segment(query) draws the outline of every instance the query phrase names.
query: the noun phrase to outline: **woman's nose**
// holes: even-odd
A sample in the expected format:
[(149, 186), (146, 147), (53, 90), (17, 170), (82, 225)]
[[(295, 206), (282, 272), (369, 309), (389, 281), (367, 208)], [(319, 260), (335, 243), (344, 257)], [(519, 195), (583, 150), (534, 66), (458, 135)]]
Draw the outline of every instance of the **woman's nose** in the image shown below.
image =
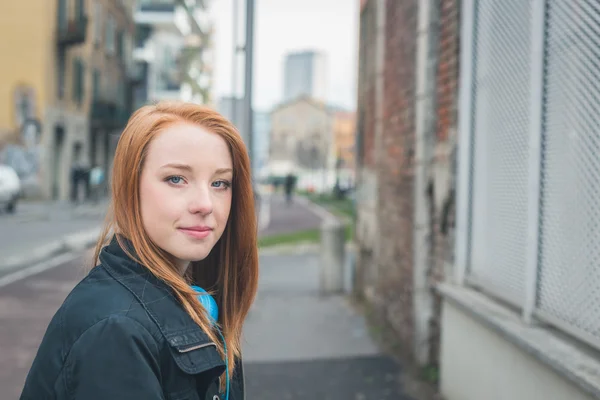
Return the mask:
[(213, 212), (213, 201), (209, 188), (200, 188), (190, 193), (189, 207), (189, 211), (194, 214), (199, 213), (197, 214), (207, 215)]

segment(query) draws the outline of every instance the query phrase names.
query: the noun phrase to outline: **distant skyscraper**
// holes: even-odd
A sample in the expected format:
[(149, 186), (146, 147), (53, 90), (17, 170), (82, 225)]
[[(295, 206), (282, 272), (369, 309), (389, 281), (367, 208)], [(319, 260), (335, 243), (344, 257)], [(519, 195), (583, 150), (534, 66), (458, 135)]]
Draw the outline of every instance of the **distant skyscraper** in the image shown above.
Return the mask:
[(285, 60), (284, 81), (284, 101), (289, 101), (301, 96), (306, 95), (319, 100), (326, 101), (327, 81), (327, 67), (326, 58), (324, 54), (314, 51), (307, 51), (303, 52), (291, 53), (287, 55)]

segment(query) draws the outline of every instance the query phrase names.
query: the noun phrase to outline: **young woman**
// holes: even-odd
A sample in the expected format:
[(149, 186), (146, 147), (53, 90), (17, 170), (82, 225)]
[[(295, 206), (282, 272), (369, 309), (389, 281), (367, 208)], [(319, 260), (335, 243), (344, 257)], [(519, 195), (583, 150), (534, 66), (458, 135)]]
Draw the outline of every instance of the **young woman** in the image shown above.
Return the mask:
[(249, 159), (243, 142), (232, 124), (213, 110), (192, 104), (160, 103), (139, 110), (132, 116), (119, 141), (115, 154), (112, 182), (112, 204), (105, 230), (96, 249), (98, 264), (71, 292), (50, 323), (27, 378), (21, 399), (134, 400), (218, 399), (239, 400), (244, 398), (240, 339), (243, 323), (256, 294), (258, 277), (258, 262), (255, 213)]

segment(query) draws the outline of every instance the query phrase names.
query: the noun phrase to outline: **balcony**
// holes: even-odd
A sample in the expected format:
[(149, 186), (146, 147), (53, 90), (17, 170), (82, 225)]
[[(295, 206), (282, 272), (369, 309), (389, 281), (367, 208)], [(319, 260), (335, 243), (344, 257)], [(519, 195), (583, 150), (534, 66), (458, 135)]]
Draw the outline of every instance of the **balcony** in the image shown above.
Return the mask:
[(120, 128), (125, 126), (131, 114), (124, 108), (118, 105), (114, 101), (99, 99), (97, 99), (92, 102), (91, 109), (90, 118), (92, 126), (97, 127), (101, 127), (111, 129)]
[(176, 29), (175, 20), (176, 8), (175, 1), (146, 0), (139, 3), (134, 15), (134, 21), (139, 25), (161, 26), (172, 29)]
[(149, 1), (145, 2), (141, 2), (139, 9), (144, 12), (166, 12), (173, 13), (175, 9), (175, 5), (174, 3), (155, 1)]
[(88, 20), (87, 16), (79, 16), (79, 17), (68, 19), (64, 24), (60, 25), (57, 34), (57, 38), (58, 46), (62, 48), (82, 44), (86, 41), (86, 37)]

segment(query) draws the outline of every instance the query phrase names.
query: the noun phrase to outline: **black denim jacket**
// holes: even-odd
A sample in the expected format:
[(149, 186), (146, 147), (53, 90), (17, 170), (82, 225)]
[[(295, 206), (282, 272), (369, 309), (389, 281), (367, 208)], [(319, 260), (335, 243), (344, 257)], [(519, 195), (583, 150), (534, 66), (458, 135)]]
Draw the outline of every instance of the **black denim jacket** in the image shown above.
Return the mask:
[[(64, 399), (89, 400), (210, 400), (225, 399), (218, 392), (218, 377), (224, 372), (224, 362), (205, 332), (192, 321), (165, 283), (155, 278), (147, 269), (130, 259), (114, 238), (112, 243), (103, 249), (100, 256), (101, 264), (93, 269), (71, 292), (50, 323), (29, 373), (21, 396), (22, 400)], [(243, 400), (244, 395), (242, 362), (238, 360), (235, 374), (231, 379), (230, 400)]]

